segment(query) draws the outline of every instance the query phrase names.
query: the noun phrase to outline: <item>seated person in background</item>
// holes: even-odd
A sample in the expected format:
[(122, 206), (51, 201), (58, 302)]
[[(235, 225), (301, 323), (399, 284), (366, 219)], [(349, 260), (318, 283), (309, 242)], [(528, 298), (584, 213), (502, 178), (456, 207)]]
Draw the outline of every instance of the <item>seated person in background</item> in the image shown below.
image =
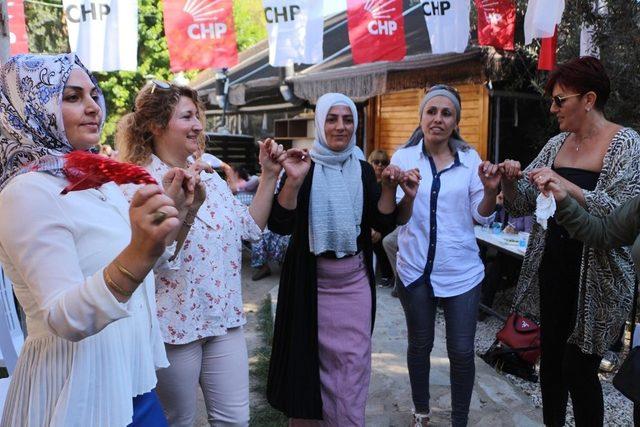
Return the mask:
[(495, 221), (501, 223), (504, 233), (516, 234), (519, 232), (530, 232), (533, 224), (533, 216), (515, 217), (511, 217), (503, 206), (504, 197), (501, 191), (496, 198), (496, 216)]
[(236, 194), (240, 192), (255, 192), (259, 182), (259, 177), (250, 174), (245, 166), (236, 166), (222, 165), (223, 169), (225, 173), (227, 182), (233, 194)]

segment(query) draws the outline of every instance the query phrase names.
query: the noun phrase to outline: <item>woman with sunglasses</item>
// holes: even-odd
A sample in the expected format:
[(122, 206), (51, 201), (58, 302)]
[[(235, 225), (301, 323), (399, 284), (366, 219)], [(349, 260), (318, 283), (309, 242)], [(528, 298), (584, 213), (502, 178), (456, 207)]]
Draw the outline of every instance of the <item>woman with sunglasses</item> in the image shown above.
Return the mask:
[(180, 225), (178, 207), (167, 194), (186, 200), (180, 189), (186, 184), (192, 191), (194, 183), (184, 182), (184, 172), (172, 169), (174, 184), (165, 192), (157, 185), (145, 185), (134, 194), (130, 205), (113, 182), (61, 195), (68, 183), (63, 158), (67, 153), (93, 150), (99, 143), (105, 116), (104, 98), (95, 80), (74, 54), (56, 55), (17, 55), (0, 68), (0, 262), (13, 283), (13, 289), (26, 314), (28, 334), (12, 376), (0, 426), (167, 426), (156, 392), (156, 369), (168, 366), (156, 315), (153, 276), (149, 273)]
[(185, 236), (184, 245), (173, 261), (155, 266), (157, 313), (170, 367), (158, 372), (158, 393), (170, 426), (192, 426), (195, 421), (199, 384), (203, 393), (210, 425), (249, 425), (249, 389), (247, 349), (242, 326), (246, 323), (241, 293), (242, 240), (257, 241), (260, 237), (270, 212), (276, 183), (281, 167), (277, 160), (284, 150), (270, 140), (259, 144), (259, 156), (262, 172), (256, 193), (250, 206), (243, 205), (231, 192), (226, 182), (213, 172), (201, 161), (190, 162), (189, 157), (202, 151), (203, 113), (196, 90), (186, 87), (155, 81), (142, 88), (135, 100), (135, 111), (123, 117), (119, 124), (116, 139), (121, 158), (146, 167), (153, 176), (161, 176), (168, 168), (177, 167), (202, 176), (194, 205), (183, 219), (179, 236)]
[[(607, 249), (583, 245), (580, 241), (572, 239), (566, 229), (551, 217), (546, 230), (536, 223), (532, 230), (522, 267), (513, 306), (520, 312), (539, 317), (542, 332), (540, 376), (544, 423), (551, 426), (564, 426), (568, 396), (571, 396), (576, 425), (602, 425), (604, 414), (602, 390), (598, 377), (598, 369), (603, 355), (615, 340), (630, 311), (635, 274), (629, 250), (625, 248)], [(522, 174), (518, 161), (508, 160), (499, 165), (506, 209), (512, 216), (534, 215), (538, 194), (537, 183), (550, 180), (560, 183), (575, 200), (592, 215), (604, 217), (626, 201), (640, 193), (640, 137), (633, 129), (625, 128), (606, 119), (604, 109), (610, 90), (609, 78), (599, 60), (592, 57), (580, 57), (558, 66), (549, 76), (545, 92), (552, 97), (551, 112), (557, 118), (561, 133), (550, 140)]]
[[(389, 287), (393, 286), (394, 280), (394, 273), (382, 244), (382, 240), (388, 233), (383, 234), (372, 228), (372, 236), (373, 250), (376, 256), (378, 271), (380, 275), (380, 287)], [(390, 164), (390, 159), (386, 151), (378, 149), (372, 151), (368, 158), (368, 163), (372, 165), (375, 173), (377, 184), (381, 185), (383, 171)]]
[[(458, 126), (461, 116), (461, 99), (456, 89), (443, 85), (435, 85), (426, 93), (419, 107), (419, 126), (404, 147), (394, 154), (391, 163), (403, 169), (418, 169), (423, 179), (413, 205), (413, 214), (406, 225), (399, 227), (398, 238), (397, 274), (399, 282), (396, 286), (405, 314), (408, 333), (407, 361), (414, 407), (413, 427), (426, 426), (429, 420), (430, 404), (430, 354), (433, 347), (436, 308), (439, 303), (444, 310), (448, 356), (451, 366), (451, 424), (456, 427), (467, 425), (471, 398), (475, 375), (474, 354), (474, 340), (481, 287), (484, 271), (474, 233), (473, 223), (491, 224), (500, 180), (491, 174), (498, 168), (480, 160), (480, 156), (460, 137)], [(399, 218), (404, 217), (404, 205), (399, 205)], [(403, 190), (399, 188), (395, 199), (403, 197)]]

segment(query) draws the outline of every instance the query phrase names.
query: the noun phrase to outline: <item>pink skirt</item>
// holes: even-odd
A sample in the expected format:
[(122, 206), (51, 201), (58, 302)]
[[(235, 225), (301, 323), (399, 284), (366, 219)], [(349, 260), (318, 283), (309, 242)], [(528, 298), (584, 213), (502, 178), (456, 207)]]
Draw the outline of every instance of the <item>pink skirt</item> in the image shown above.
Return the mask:
[(323, 421), (318, 421), (294, 419), (290, 420), (290, 426), (365, 426), (365, 410), (371, 371), (371, 291), (364, 258), (361, 253), (352, 257), (340, 259), (317, 258), (318, 314), (318, 334), (321, 392), (323, 407)]

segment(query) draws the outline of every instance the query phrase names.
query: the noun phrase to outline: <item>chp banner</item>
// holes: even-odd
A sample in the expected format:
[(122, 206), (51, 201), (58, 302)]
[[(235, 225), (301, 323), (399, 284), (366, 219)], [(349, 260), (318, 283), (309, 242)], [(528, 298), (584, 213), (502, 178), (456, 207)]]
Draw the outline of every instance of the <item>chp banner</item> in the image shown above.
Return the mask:
[(516, 17), (516, 6), (513, 0), (474, 0), (478, 14), (478, 41), (481, 46), (491, 46), (506, 50), (514, 50), (515, 23)]
[(349, 39), (351, 46), (353, 60), (355, 64), (379, 61), (400, 61), (406, 56), (406, 49), (402, 0), (348, 0), (347, 5)]
[(238, 58), (236, 35), (234, 25), (232, 0), (164, 0), (164, 24), (170, 58), (170, 70), (174, 72), (195, 69), (218, 68), (229, 68), (237, 64)]
[(285, 66), (295, 63), (313, 64), (321, 62), (323, 58), (323, 34), (324, 36), (323, 2), (316, 0), (263, 0), (264, 13), (267, 24), (267, 28), (269, 47), (269, 62), (271, 66)]
[(437, 54), (452, 52), (460, 53), (464, 52), (468, 44), (470, 28), (469, 15), (470, 17), (470, 0), (421, 0), (422, 7), (430, 39), (432, 53)]
[(7, 4), (8, 20), (10, 39), (10, 54), (13, 55), (27, 53), (29, 52), (28, 45), (28, 41), (24, 10), (24, 5), (23, 0), (10, 0)]
[(133, 71), (137, 70), (138, 26), (138, 2), (129, 0), (63, 0), (63, 6), (69, 34), (69, 42), (71, 51), (76, 53), (91, 71), (114, 71), (118, 70)]

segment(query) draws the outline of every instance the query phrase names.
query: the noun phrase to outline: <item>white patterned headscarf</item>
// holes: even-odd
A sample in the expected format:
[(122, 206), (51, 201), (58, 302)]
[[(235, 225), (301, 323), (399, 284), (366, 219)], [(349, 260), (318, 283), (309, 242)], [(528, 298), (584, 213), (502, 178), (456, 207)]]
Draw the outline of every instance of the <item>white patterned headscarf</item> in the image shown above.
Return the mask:
[(81, 68), (88, 74), (98, 89), (98, 103), (103, 111), (100, 127), (104, 124), (106, 109), (103, 95), (94, 79), (75, 54), (45, 55), (15, 55), (0, 68), (0, 192), (14, 176), (32, 170), (44, 171), (62, 177), (63, 155), (74, 149), (67, 139), (63, 123), (62, 110), (62, 101), (64, 88), (71, 73), (74, 68)]
[[(336, 93), (328, 93), (318, 99), (315, 115), (316, 138), (310, 153), (315, 165), (310, 198), (309, 221), (309, 239), (311, 252), (317, 255), (327, 252), (334, 252), (338, 258), (357, 253), (357, 238), (360, 232), (363, 204), (363, 190), (361, 174), (361, 166), (356, 150), (357, 109), (353, 101), (344, 95)], [(333, 106), (347, 106), (352, 112), (354, 120), (354, 131), (346, 148), (339, 152), (331, 150), (328, 145), (324, 129), (327, 115)]]

